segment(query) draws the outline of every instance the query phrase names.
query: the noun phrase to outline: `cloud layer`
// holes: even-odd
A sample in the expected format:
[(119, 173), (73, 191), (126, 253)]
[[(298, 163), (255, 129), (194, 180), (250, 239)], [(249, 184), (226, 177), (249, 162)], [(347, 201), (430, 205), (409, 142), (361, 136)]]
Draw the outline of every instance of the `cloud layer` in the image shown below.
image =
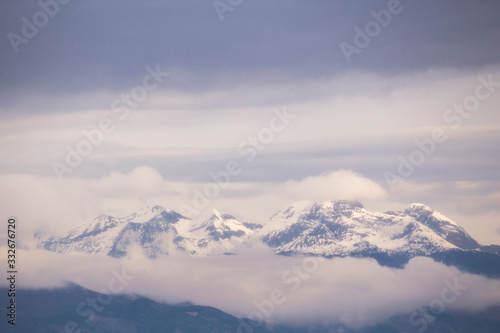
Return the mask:
[(500, 281), (464, 273), (426, 258), (414, 258), (402, 269), (393, 269), (379, 266), (374, 260), (349, 258), (338, 259), (278, 257), (263, 246), (244, 250), (237, 256), (221, 256), (202, 258), (189, 257), (179, 252), (153, 260), (142, 257), (140, 249), (132, 250), (127, 258), (117, 259), (101, 256), (78, 256), (62, 255), (38, 250), (24, 251), (20, 253), (22, 273), (18, 287), (50, 288), (60, 286), (69, 281), (97, 291), (109, 292), (111, 280), (118, 274), (126, 278), (122, 288), (125, 293), (142, 295), (161, 302), (175, 303), (190, 301), (197, 304), (214, 306), (233, 315), (254, 318), (264, 317), (267, 322), (282, 322), (293, 324), (319, 323), (324, 324), (342, 323), (354, 327), (373, 324), (391, 316), (413, 312), (421, 307), (437, 304), (435, 300), (444, 297), (448, 300), (453, 299), (444, 303), (447, 310), (477, 311), (500, 303)]
[(278, 193), (291, 193), (296, 197), (300, 197), (320, 202), (330, 200), (333, 198), (340, 198), (360, 200), (366, 199), (371, 200), (384, 199), (388, 193), (378, 184), (350, 170), (341, 170), (326, 173), (318, 176), (310, 176), (298, 181), (292, 180), (286, 181), (284, 187), (286, 191), (275, 191)]
[[(60, 6), (58, 13), (32, 38), (25, 44), (20, 44), (17, 55), (7, 37), (1, 40), (0, 62), (4, 64), (0, 78), (0, 91), (6, 92), (19, 89), (59, 92), (110, 89), (125, 89), (140, 77), (145, 66), (159, 63), (179, 78), (172, 85), (177, 89), (196, 91), (210, 89), (215, 86), (229, 87), (252, 80), (256, 85), (271, 81), (285, 81), (315, 77), (328, 77), (350, 70), (387, 73), (424, 71), (434, 67), (476, 68), (498, 62), (499, 51), (495, 44), (499, 29), (498, 4), (495, 0), (458, 4), (452, 1), (445, 1), (437, 5), (433, 1), (424, 0), (417, 2), (401, 1), (402, 12), (396, 16), (348, 64), (339, 46), (341, 42), (353, 44), (356, 26), (362, 29), (373, 19), (371, 11), (387, 10), (387, 1), (377, 1), (356, 3), (340, 1), (255, 1), (243, 3), (225, 14), (225, 20), (221, 21), (212, 3), (167, 3), (156, 0), (142, 2), (113, 0), (104, 3), (93, 1), (84, 3), (73, 2)], [(0, 34), (5, 37), (9, 33), (22, 34), (23, 16), (31, 20), (34, 14), (41, 9), (37, 2), (29, 3), (8, 2), (4, 4), (0, 20)]]

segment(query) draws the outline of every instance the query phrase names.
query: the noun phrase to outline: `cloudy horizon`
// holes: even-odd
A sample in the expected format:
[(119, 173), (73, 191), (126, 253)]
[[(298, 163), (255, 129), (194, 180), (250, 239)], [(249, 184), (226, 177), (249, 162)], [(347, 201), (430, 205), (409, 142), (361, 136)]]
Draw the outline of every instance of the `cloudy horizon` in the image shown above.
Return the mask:
[[(207, 218), (215, 207), (242, 220), (264, 225), (272, 214), (295, 201), (312, 200), (319, 202), (344, 198), (358, 200), (370, 211), (402, 210), (418, 201), (452, 219), (482, 245), (500, 244), (500, 52), (500, 2), (407, 0), (371, 1), (205, 1), (183, 2), (150, 0), (138, 2), (129, 0), (87, 1), (40, 0), (2, 3), (0, 16), (0, 140), (2, 147), (0, 163), (0, 208), (5, 217), (16, 216), (21, 224), (19, 237), (25, 241), (30, 263), (51, 259), (33, 248), (33, 234), (41, 230), (57, 233), (76, 227), (84, 218), (106, 214), (123, 217), (145, 206), (158, 204), (197, 219)], [(346, 259), (348, 271), (338, 279), (344, 284), (357, 272), (356, 263), (393, 283), (430, 266), (440, 279), (458, 274), (454, 269), (429, 261), (414, 260), (402, 271), (372, 267), (372, 261), (353, 262)], [(477, 302), (485, 306), (495, 302), (487, 297), (498, 281), (466, 275), (474, 287), (488, 281)], [(209, 262), (202, 265), (207, 277), (215, 275), (234, 259), (222, 259), (211, 268)], [(266, 266), (279, 261), (266, 255), (255, 274), (263, 284), (266, 280)], [(387, 284), (359, 281), (358, 286), (373, 287), (373, 297), (386, 290)], [(342, 262), (333, 260), (315, 279), (319, 283)], [(201, 284), (195, 299), (204, 302), (212, 295), (201, 290), (222, 287)], [(393, 307), (383, 313), (370, 313), (367, 323), (398, 311)], [(277, 317), (288, 320), (298, 313), (294, 304)], [(429, 301), (424, 296), (418, 302), (404, 303), (408, 310)], [(224, 300), (216, 304), (229, 310), (231, 302)], [(408, 287), (409, 283), (398, 285), (393, 294)], [(237, 309), (241, 313), (249, 310), (247, 302)], [(417, 284), (424, 287), (426, 279), (418, 276)], [(176, 258), (179, 269), (188, 264)], [(61, 266), (61, 276), (72, 273)], [(310, 287), (315, 299), (325, 301)], [(277, 264), (282, 271), (289, 261)], [(44, 270), (35, 265), (33, 274)]]
[[(206, 206), (205, 214), (215, 207), (259, 223), (290, 202), (304, 199), (333, 200), (345, 197), (359, 199), (371, 210), (399, 210), (420, 201), (454, 219), (483, 244), (500, 243), (498, 124), (500, 70), (494, 32), (499, 30), (497, 3), (489, 0), (480, 4), (420, 1), (397, 1), (345, 4), (338, 1), (305, 4), (298, 1), (244, 2), (224, 10), (209, 2), (187, 4), (133, 3), (55, 3), (6, 3), (0, 27), (6, 37), (2, 40), (0, 82), (3, 154), (0, 169), (2, 181), (2, 208), (29, 220), (28, 225), (73, 224), (82, 216), (106, 213), (127, 214), (144, 202), (159, 203), (174, 210), (193, 203), (197, 190), (202, 190), (234, 160), (238, 171)], [(30, 202), (25, 200), (30, 188), (39, 191)], [(290, 118), (273, 122), (277, 112), (288, 114)], [(323, 185), (312, 187), (300, 183), (316, 179)], [(343, 173), (349, 177), (321, 177)], [(358, 186), (349, 188), (350, 176)], [(45, 217), (32, 221), (34, 215)]]

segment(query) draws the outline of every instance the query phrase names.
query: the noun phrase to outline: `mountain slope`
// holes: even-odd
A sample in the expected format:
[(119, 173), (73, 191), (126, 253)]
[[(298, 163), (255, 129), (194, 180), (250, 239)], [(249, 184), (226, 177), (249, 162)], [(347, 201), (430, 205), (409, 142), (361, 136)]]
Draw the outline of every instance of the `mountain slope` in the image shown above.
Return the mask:
[[(286, 207), (272, 216), (270, 220), (259, 232), (262, 241), (279, 252), (291, 253), (318, 254), (330, 256), (341, 256), (365, 252), (406, 253), (413, 255), (424, 255), (458, 248), (463, 249), (460, 245), (465, 244), (467, 249), (471, 249), (472, 239), (463, 229), (438, 213), (428, 210), (420, 212), (415, 204), (404, 212), (391, 212), (385, 213), (369, 212), (357, 201), (338, 200), (317, 204), (311, 201), (298, 202)], [(480, 248), (477, 242), (475, 248)]]
[(241, 222), (232, 216), (216, 210), (205, 220), (190, 220), (172, 210), (158, 206), (145, 208), (124, 218), (102, 215), (60, 237), (40, 238), (39, 247), (62, 253), (79, 252), (89, 254), (101, 253), (116, 257), (125, 256), (132, 245), (137, 244), (150, 259), (176, 251), (181, 251), (197, 256), (235, 253), (249, 241), (261, 241), (279, 254), (321, 255), (326, 257), (345, 256), (358, 256), (375, 258), (380, 264), (399, 268), (414, 256), (427, 256), (439, 261), (473, 272), (482, 272), (490, 276), (500, 276), (500, 246), (495, 245), (483, 246), (473, 239), (464, 229), (442, 214), (422, 204), (412, 204), (402, 212), (369, 212), (359, 201), (337, 200), (318, 204), (312, 201), (300, 201), (282, 209), (273, 215), (266, 224), (262, 225)]
[(436, 211), (431, 210), (430, 208), (422, 204), (411, 204), (403, 213), (412, 217), (417, 221), (426, 226), (436, 233), (439, 236), (457, 247), (465, 250), (478, 249), (480, 246), (464, 229), (460, 227), (454, 222), (448, 218)]
[(87, 225), (83, 225), (72, 230), (65, 236), (59, 237), (50, 237), (46, 239), (41, 239), (40, 246), (45, 249), (61, 253), (82, 252), (88, 254), (104, 253), (109, 255), (118, 257), (126, 253), (126, 249), (133, 243), (139, 244), (145, 251), (148, 256), (154, 257), (158, 254), (163, 253), (168, 240), (177, 236), (176, 231), (173, 225), (187, 218), (171, 210), (159, 206), (155, 206), (151, 208), (147, 207), (137, 212), (122, 218), (118, 218), (107, 215), (102, 215), (96, 218)]
[(193, 255), (204, 255), (224, 253), (233, 251), (235, 247), (247, 240), (260, 226), (254, 224), (241, 222), (230, 215), (214, 210), (213, 214), (208, 220), (200, 222), (190, 220), (174, 211), (158, 206), (146, 207), (139, 211), (123, 218), (118, 218), (107, 215), (102, 215), (72, 230), (66, 235), (58, 237), (43, 237), (39, 235), (39, 247), (52, 251), (62, 253), (81, 253), (92, 254), (103, 253), (115, 257), (120, 257), (126, 255), (129, 248), (135, 244), (139, 245), (147, 256), (151, 258), (178, 250), (187, 252)]
[(189, 245), (185, 244), (185, 247), (189, 249), (192, 254), (204, 255), (213, 254), (218, 251), (229, 252), (247, 240), (260, 226), (249, 223), (242, 223), (232, 216), (214, 209), (213, 214), (209, 219), (200, 223), (189, 230), (189, 237), (186, 241)]

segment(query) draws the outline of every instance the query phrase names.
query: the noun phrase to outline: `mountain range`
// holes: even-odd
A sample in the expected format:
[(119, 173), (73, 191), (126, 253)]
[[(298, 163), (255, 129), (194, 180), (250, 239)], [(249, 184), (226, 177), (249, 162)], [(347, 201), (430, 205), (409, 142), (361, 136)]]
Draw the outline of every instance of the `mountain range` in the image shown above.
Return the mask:
[(136, 244), (142, 248), (145, 254), (151, 258), (176, 250), (185, 251), (193, 255), (203, 256), (223, 253), (234, 250), (237, 246), (243, 243), (261, 227), (260, 225), (241, 222), (232, 216), (214, 209), (211, 218), (198, 222), (189, 219), (172, 210), (157, 206), (152, 207), (146, 207), (128, 216), (119, 218), (108, 215), (101, 215), (90, 221), (86, 221), (65, 235), (47, 237), (38, 233), (37, 237), (40, 241), (40, 248), (61, 253), (68, 253), (79, 252), (89, 254), (104, 253), (114, 257), (124, 256), (131, 245)]
[(375, 258), (380, 264), (398, 268), (416, 256), (426, 256), (445, 263), (454, 265), (465, 270), (492, 276), (500, 276), (500, 245), (482, 246), (455, 222), (424, 204), (413, 203), (403, 211), (373, 212), (366, 210), (359, 201), (337, 200), (319, 204), (312, 201), (296, 202), (276, 212), (264, 225), (243, 222), (230, 215), (217, 210), (206, 220), (192, 220), (174, 211), (160, 206), (146, 207), (137, 212), (125, 217), (101, 215), (62, 235), (56, 236), (37, 235), (40, 248), (61, 253), (79, 252), (89, 254), (103, 253), (115, 257), (125, 256), (132, 245), (139, 245), (147, 256), (154, 258), (160, 255), (167, 255), (173, 251), (183, 251), (195, 256), (202, 256), (226, 254), (236, 254), (241, 247), (257, 242), (263, 242), (278, 254), (289, 255), (297, 254), (330, 257), (358, 256)]

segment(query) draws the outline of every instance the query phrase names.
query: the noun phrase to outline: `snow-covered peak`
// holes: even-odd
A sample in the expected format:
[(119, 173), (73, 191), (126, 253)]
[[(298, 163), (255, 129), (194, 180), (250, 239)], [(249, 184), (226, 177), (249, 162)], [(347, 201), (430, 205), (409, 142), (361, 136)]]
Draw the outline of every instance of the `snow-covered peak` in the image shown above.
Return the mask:
[(288, 206), (283, 208), (272, 216), (269, 221), (265, 224), (261, 230), (261, 233), (277, 232), (277, 231), (285, 229), (301, 220), (305, 216), (309, 215), (311, 213), (317, 208), (317, 204), (314, 201), (308, 200), (301, 201), (295, 202)]
[(170, 209), (168, 209), (158, 205), (152, 207), (148, 206), (142, 208), (141, 210), (123, 218), (122, 219), (123, 223), (124, 222), (145, 223), (150, 221), (153, 219), (157, 218), (165, 220), (165, 221), (174, 223), (178, 220), (184, 217)]
[(164, 211), (168, 213), (172, 212), (172, 210), (158, 205), (156, 205), (150, 209), (152, 210), (150, 211), (157, 213), (163, 211)]
[(432, 213), (433, 211), (430, 207), (424, 204), (420, 203), (413, 203), (403, 212), (406, 214), (414, 216), (415, 215), (419, 215), (423, 213)]
[(462, 228), (453, 221), (440, 213), (421, 203), (414, 203), (407, 208), (403, 213), (412, 217), (417, 221), (431, 229), (436, 234), (450, 243), (462, 249), (474, 249), (479, 247), (479, 244)]
[(354, 255), (362, 253), (409, 253), (413, 255), (426, 255), (451, 249), (476, 250), (481, 246), (464, 230), (450, 219), (422, 204), (412, 204), (403, 212), (382, 213), (367, 211), (359, 201), (351, 200), (328, 201), (318, 204), (310, 199), (293, 203), (274, 214), (264, 226), (243, 222), (215, 208), (208, 219), (200, 220), (188, 219), (174, 211), (161, 206), (145, 207), (139, 211), (126, 217), (119, 218), (107, 215), (101, 215), (61, 237), (40, 237), (40, 247), (61, 253), (82, 252), (90, 254), (103, 253), (114, 256), (125, 255), (130, 245), (135, 243), (142, 247), (149, 257), (169, 253), (174, 249), (184, 251), (193, 255), (209, 255), (238, 252), (238, 248), (247, 242), (260, 240), (279, 253), (296, 253), (335, 256)]
[(234, 217), (228, 214), (226, 214), (216, 209), (213, 209), (212, 212), (213, 214), (211, 218), (216, 219), (221, 221), (231, 219), (235, 219)]
[(260, 231), (261, 234), (277, 234), (299, 224), (307, 225), (311, 224), (311, 221), (320, 218), (329, 219), (333, 219), (340, 214), (350, 218), (353, 211), (364, 211), (364, 207), (359, 201), (340, 199), (341, 200), (329, 201), (324, 202), (319, 205), (313, 201), (307, 200), (296, 202), (282, 209), (272, 216)]
[(412, 204), (405, 212), (388, 214), (367, 211), (359, 201), (351, 200), (324, 201), (319, 206), (310, 201), (295, 203), (281, 210), (270, 218), (269, 222), (257, 233), (260, 239), (278, 252), (291, 253), (339, 255), (347, 255), (351, 253), (364, 252), (412, 253), (413, 255), (424, 254), (459, 248), (464, 249), (474, 249), (480, 247), (466, 232), (452, 221), (422, 204)]
[(412, 203), (403, 213), (422, 220), (423, 219), (434, 218), (432, 219), (438, 220), (442, 223), (453, 225), (459, 227), (456, 223), (449, 218), (445, 216), (438, 211), (432, 209), (428, 206), (424, 204), (420, 203)]
[(118, 224), (118, 220), (114, 217), (109, 215), (103, 214), (94, 219), (89, 225), (86, 230), (89, 231), (96, 230), (94, 231), (100, 230), (104, 230), (114, 226)]
[(204, 255), (220, 253), (231, 253), (239, 245), (246, 241), (250, 236), (254, 234), (257, 225), (241, 222), (234, 217), (218, 210), (214, 209), (211, 217), (204, 221), (197, 224), (185, 234), (186, 239), (184, 243), (184, 248), (190, 253), (196, 255)]
[(228, 214), (226, 214), (218, 210), (213, 209), (213, 215), (208, 219), (197, 225), (193, 227), (191, 231), (200, 234), (205, 234), (208, 232), (214, 232), (223, 233), (227, 231), (236, 231), (240, 230), (244, 232), (251, 231), (234, 217)]
[(275, 218), (284, 218), (289, 219), (293, 217), (297, 218), (298, 217), (303, 214), (307, 214), (317, 207), (317, 205), (314, 201), (310, 200), (305, 200), (301, 201), (295, 202), (277, 212), (271, 219)]
[(213, 209), (212, 212), (214, 217), (218, 218), (219, 219), (223, 219), (222, 214), (223, 213), (217, 210), (218, 209)]

